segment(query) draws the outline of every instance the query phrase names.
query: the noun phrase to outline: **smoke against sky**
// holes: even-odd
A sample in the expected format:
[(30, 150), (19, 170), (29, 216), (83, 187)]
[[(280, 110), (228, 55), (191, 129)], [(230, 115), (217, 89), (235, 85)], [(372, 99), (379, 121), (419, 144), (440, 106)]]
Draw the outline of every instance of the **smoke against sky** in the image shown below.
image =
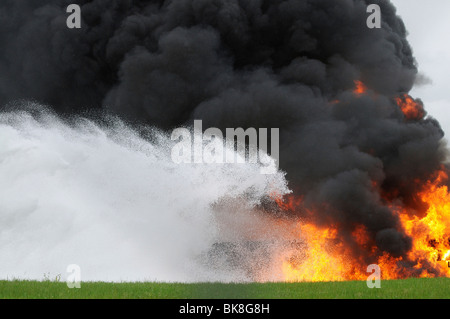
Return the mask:
[(398, 13), (404, 21), (408, 31), (408, 41), (412, 44), (414, 55), (418, 63), (419, 70), (428, 80), (425, 85), (416, 85), (412, 91), (412, 95), (421, 97), (426, 102), (426, 106), (430, 114), (437, 118), (445, 132), (447, 139), (450, 134), (450, 118), (448, 115), (448, 110), (450, 103), (448, 92), (450, 92), (450, 85), (448, 81), (448, 74), (450, 74), (450, 64), (446, 57), (450, 56), (450, 48), (448, 41), (442, 40), (446, 38), (450, 31), (450, 24), (446, 13), (450, 11), (450, 3), (445, 0), (430, 0), (426, 6), (422, 0), (392, 0), (393, 4), (397, 7)]

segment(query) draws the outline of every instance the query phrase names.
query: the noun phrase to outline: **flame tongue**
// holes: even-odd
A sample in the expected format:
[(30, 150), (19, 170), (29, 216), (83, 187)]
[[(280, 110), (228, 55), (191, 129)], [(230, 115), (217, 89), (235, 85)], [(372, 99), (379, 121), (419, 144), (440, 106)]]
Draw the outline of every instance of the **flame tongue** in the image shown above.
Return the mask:
[(354, 80), (355, 86), (353, 93), (356, 95), (361, 95), (366, 94), (368, 89), (367, 88), (365, 84), (361, 81), (357, 80), (355, 82)]
[(407, 94), (404, 94), (400, 97), (396, 98), (397, 105), (398, 105), (405, 116), (407, 120), (420, 120), (424, 118), (426, 114), (426, 113), (422, 104), (420, 101), (417, 101)]

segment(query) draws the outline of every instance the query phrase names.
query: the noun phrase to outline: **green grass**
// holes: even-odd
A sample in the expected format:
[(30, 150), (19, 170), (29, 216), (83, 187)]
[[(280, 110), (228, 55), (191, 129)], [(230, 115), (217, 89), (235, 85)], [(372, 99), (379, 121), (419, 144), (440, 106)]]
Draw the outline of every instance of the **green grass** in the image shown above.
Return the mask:
[(0, 281), (0, 299), (10, 298), (19, 299), (25, 298), (52, 299), (70, 299), (74, 298), (89, 299), (135, 299), (139, 298), (178, 299), (202, 298), (209, 299), (312, 299), (320, 298), (357, 299), (403, 299), (414, 298), (425, 299), (429, 298), (444, 299), (450, 298), (450, 278), (436, 278), (434, 279), (412, 279), (388, 281), (382, 281), (380, 289), (369, 289), (364, 281), (316, 283), (261, 283), (239, 284), (204, 283), (191, 284), (171, 283), (121, 283), (83, 282), (80, 289), (69, 289), (65, 282), (43, 281)]

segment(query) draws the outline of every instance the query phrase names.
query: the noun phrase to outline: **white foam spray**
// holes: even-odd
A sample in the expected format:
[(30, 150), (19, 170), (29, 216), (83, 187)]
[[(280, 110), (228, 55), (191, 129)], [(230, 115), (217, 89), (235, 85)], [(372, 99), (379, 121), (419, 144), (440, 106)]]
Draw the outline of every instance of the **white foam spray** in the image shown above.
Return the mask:
[[(230, 237), (243, 237), (241, 230), (222, 231), (231, 224), (240, 225), (235, 213), (224, 223), (223, 212), (219, 218), (214, 207), (225, 198), (245, 198), (245, 206), (252, 207), (262, 198), (275, 191), (280, 194), (288, 192), (283, 172), (272, 175), (262, 175), (257, 164), (212, 165), (208, 164), (174, 164), (169, 156), (173, 143), (165, 134), (155, 131), (150, 138), (144, 138), (118, 120), (110, 120), (108, 125), (100, 125), (81, 117), (68, 123), (33, 103), (27, 107), (35, 111), (0, 112), (0, 279), (42, 279), (47, 276), (51, 278), (61, 274), (64, 279), (67, 264), (80, 265), (82, 280), (121, 281), (233, 281), (242, 279), (237, 272), (208, 267), (201, 259), (221, 237), (224, 232)], [(255, 224), (255, 217), (245, 216), (245, 211), (241, 216)]]

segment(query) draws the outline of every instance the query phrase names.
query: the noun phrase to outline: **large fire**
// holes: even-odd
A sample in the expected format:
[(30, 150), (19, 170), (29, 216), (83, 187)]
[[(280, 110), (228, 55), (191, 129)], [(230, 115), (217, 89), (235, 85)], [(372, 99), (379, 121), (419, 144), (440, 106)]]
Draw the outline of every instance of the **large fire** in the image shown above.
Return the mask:
[[(380, 266), (382, 279), (400, 279), (410, 277), (437, 277), (441, 276), (450, 277), (450, 194), (447, 185), (449, 174), (444, 166), (420, 189), (422, 189), (417, 195), (428, 207), (425, 213), (419, 216), (414, 212), (398, 203), (388, 203), (392, 211), (398, 216), (401, 226), (401, 231), (412, 239), (412, 247), (406, 257), (393, 257), (379, 249), (363, 225), (353, 225), (352, 239), (357, 248), (366, 253), (370, 260), (363, 260), (355, 254), (355, 247), (346, 247), (343, 241), (339, 240), (339, 225), (316, 226), (312, 221), (305, 220), (298, 222), (297, 226), (299, 235), (305, 244), (300, 256), (296, 251), (288, 251), (284, 254), (282, 264), (282, 271), (285, 280), (290, 282), (303, 281), (329, 281), (364, 280), (368, 277), (367, 268), (369, 262)], [(407, 119), (414, 119), (419, 120), (424, 117), (423, 106), (407, 95), (403, 95), (395, 100)], [(288, 213), (297, 211), (302, 208), (302, 198), (291, 195), (286, 198), (276, 200), (280, 208)], [(356, 95), (364, 94), (368, 89), (361, 82), (356, 82), (356, 87), (354, 91)], [(308, 214), (313, 216), (314, 212)]]
[[(361, 225), (356, 226), (352, 234), (355, 242), (360, 248), (370, 252), (373, 262), (379, 265), (384, 279), (397, 279), (409, 277), (423, 277), (450, 276), (450, 269), (448, 265), (450, 258), (450, 196), (447, 186), (442, 185), (449, 176), (442, 170), (434, 181), (430, 181), (419, 195), (429, 207), (424, 217), (411, 216), (407, 210), (397, 209), (396, 211), (406, 234), (412, 238), (413, 246), (408, 255), (408, 260), (403, 260), (402, 257), (394, 258), (385, 253), (380, 253), (378, 249), (367, 234), (365, 228)], [(351, 250), (338, 239), (336, 226), (318, 227), (311, 223), (299, 222), (297, 226), (301, 237), (306, 243), (305, 252), (300, 256), (293, 257), (288, 253), (282, 265), (282, 270), (286, 281), (327, 281), (362, 280), (367, 278), (366, 269), (368, 265), (351, 254)], [(294, 199), (290, 199), (282, 204), (282, 209), (295, 211), (302, 202)]]
[(424, 191), (419, 195), (423, 201), (429, 205), (426, 215), (421, 218), (416, 216), (410, 217), (407, 211), (401, 211), (400, 214), (403, 226), (407, 234), (413, 238), (413, 248), (407, 257), (418, 262), (417, 268), (424, 267), (425, 269), (421, 275), (425, 277), (433, 277), (440, 274), (450, 277), (450, 268), (446, 261), (450, 259), (450, 195), (447, 186), (441, 184), (448, 180), (448, 174), (444, 171), (440, 171), (434, 181), (429, 181)]

